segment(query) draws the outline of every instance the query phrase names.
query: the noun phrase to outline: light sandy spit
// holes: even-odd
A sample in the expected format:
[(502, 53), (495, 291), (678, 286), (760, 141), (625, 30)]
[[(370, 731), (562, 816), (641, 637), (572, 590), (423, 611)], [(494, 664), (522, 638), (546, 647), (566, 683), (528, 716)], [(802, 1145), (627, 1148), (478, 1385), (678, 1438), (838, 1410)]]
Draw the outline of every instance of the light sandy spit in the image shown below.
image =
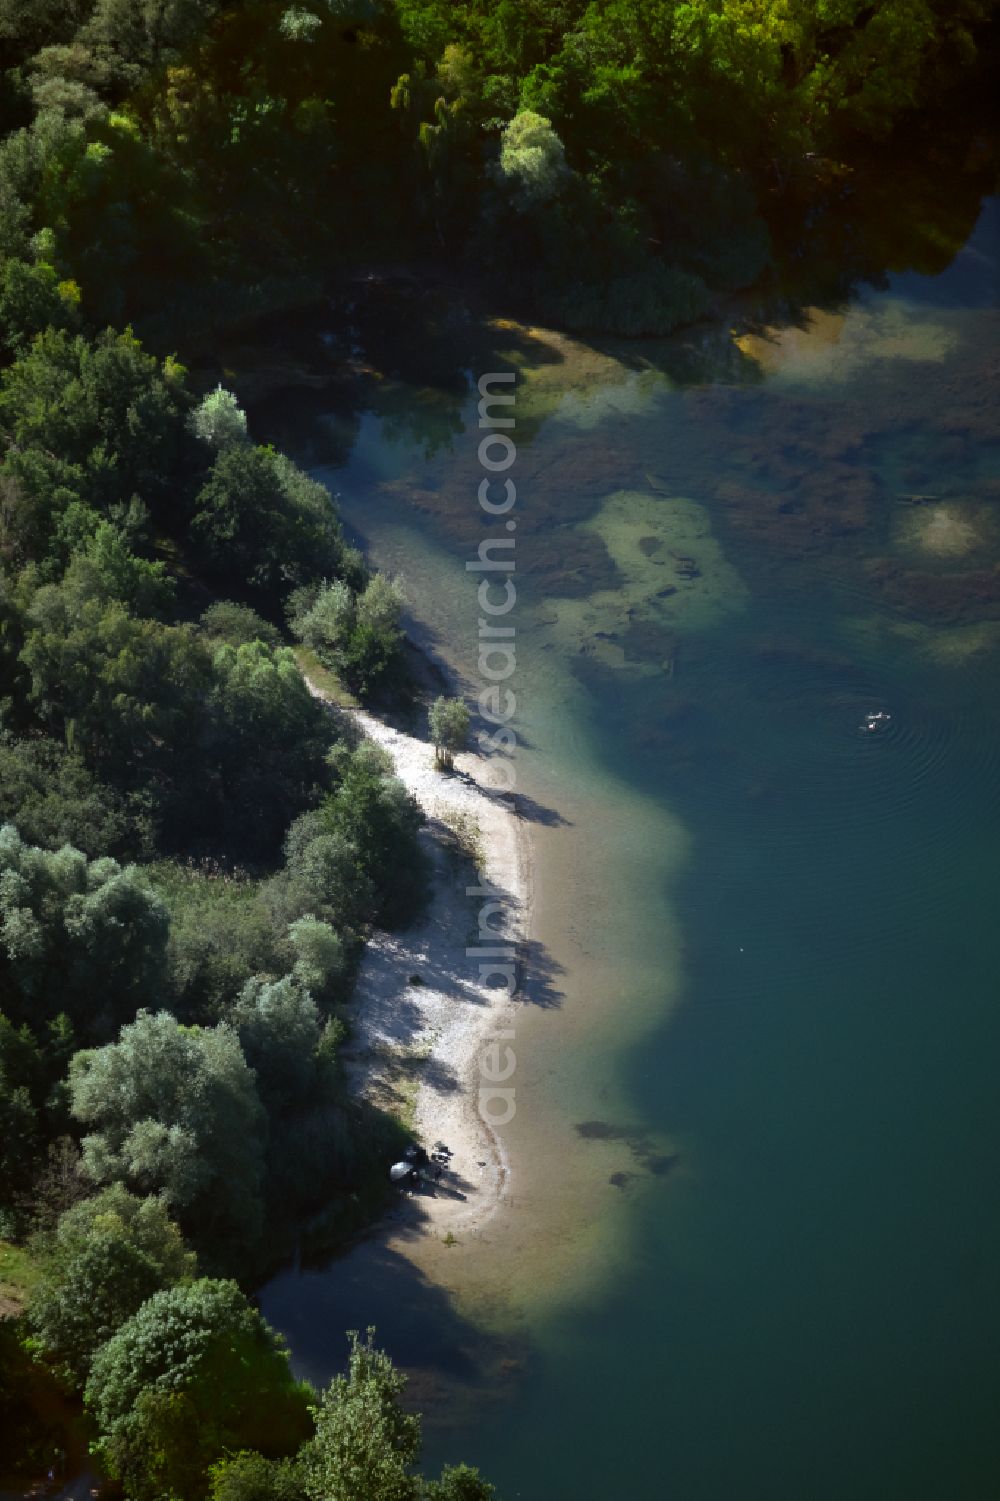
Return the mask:
[[(428, 822), (421, 835), (434, 866), (433, 897), (424, 919), (403, 933), (374, 932), (365, 950), (352, 1003), (353, 1037), (345, 1056), (356, 1081), (369, 1098), (409, 1118), (420, 1141), (430, 1150), (439, 1140), (452, 1150), (451, 1165), (436, 1187), (403, 1199), (403, 1218), (429, 1235), (474, 1237), (490, 1222), (510, 1190), (510, 1166), (501, 1134), (484, 1121), (479, 1113), (480, 1058), (499, 1030), (510, 1027), (518, 1002), (503, 988), (488, 988), (479, 981), (477, 957), (465, 952), (476, 943), (510, 943), (520, 952), (527, 938), (530, 909), (530, 840), (511, 799), (491, 790), (489, 760), (471, 752), (457, 756), (453, 773), (437, 770), (431, 743), (394, 729), (363, 710), (339, 710), (391, 755), (398, 776), (423, 809)], [(479, 920), (485, 898), (466, 893), (476, 883), (494, 888), (501, 910), (492, 912), (490, 936), (479, 938)], [(475, 847), (479, 872), (460, 850)], [(326, 696), (305, 678), (314, 696)]]

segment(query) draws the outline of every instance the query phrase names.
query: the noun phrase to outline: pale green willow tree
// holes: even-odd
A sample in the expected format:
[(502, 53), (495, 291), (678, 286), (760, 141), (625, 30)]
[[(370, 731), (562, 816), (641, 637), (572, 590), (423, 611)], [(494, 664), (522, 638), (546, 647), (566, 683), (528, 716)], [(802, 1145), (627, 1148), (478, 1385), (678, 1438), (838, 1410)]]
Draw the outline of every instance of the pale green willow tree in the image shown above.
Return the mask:
[(344, 674), (351, 686), (365, 692), (396, 663), (403, 639), (401, 617), (406, 602), (402, 581), (376, 572), (357, 593), (342, 578), (324, 582), (318, 589), (307, 587), (292, 592), (288, 606), (289, 623), (295, 635), (316, 653), (324, 664)]
[(499, 165), (500, 177), (512, 190), (515, 203), (523, 209), (534, 208), (553, 199), (566, 184), (570, 174), (565, 159), (564, 147), (549, 119), (531, 110), (520, 110), (503, 130)]
[(356, 606), (354, 594), (343, 580), (334, 580), (321, 586), (311, 606), (304, 613), (293, 618), (292, 628), (304, 644), (319, 654), (323, 660), (340, 665), (356, 622)]
[(74, 1056), (70, 1070), (71, 1114), (89, 1130), (82, 1142), (84, 1171), (96, 1184), (119, 1182), (140, 1193), (159, 1193), (197, 1245), (214, 1258), (226, 1260), (260, 1232), (264, 1117), (254, 1078), (235, 1031), (225, 1024), (209, 1029), (183, 1027), (167, 1011), (153, 1015), (140, 1010), (135, 1022), (122, 1028), (119, 1042)]
[(376, 573), (358, 598), (358, 624), (380, 634), (394, 632), (398, 629), (401, 615), (406, 599), (402, 578), (396, 576), (391, 578), (384, 574)]
[(283, 12), (279, 25), (282, 36), (289, 40), (311, 42), (322, 25), (321, 17), (310, 11), (294, 6)]
[(189, 418), (190, 429), (198, 439), (219, 451), (233, 444), (241, 444), (248, 441), (247, 418), (237, 401), (235, 395), (220, 385), (205, 397)]
[(428, 714), (430, 732), (435, 749), (435, 760), (441, 767), (452, 767), (455, 754), (461, 751), (466, 745), (470, 724), (470, 713), (466, 704), (461, 698), (446, 698), (440, 695), (432, 705)]
[(288, 937), (296, 956), (292, 977), (312, 993), (322, 996), (330, 985), (343, 974), (346, 964), (343, 940), (332, 926), (307, 913), (289, 926)]
[(348, 1374), (334, 1377), (315, 1410), (316, 1436), (303, 1450), (302, 1461), (306, 1493), (312, 1501), (414, 1501), (419, 1494), (417, 1478), (411, 1473), (419, 1456), (421, 1441), (420, 1418), (403, 1412), (398, 1401), (406, 1383), (386, 1353), (373, 1345), (374, 1329), (369, 1329), (363, 1342), (355, 1331), (349, 1334), (351, 1350)]

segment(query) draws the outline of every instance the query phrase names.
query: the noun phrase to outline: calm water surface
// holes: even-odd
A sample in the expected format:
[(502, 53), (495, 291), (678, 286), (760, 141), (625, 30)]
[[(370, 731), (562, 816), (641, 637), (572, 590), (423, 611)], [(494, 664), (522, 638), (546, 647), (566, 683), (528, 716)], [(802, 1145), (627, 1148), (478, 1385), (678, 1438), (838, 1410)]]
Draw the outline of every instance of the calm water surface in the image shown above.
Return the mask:
[[(428, 1431), (428, 1463), (462, 1455), (495, 1480), (502, 1498), (770, 1498), (979, 1498), (1000, 1492), (1000, 927), (999, 918), (1000, 426), (997, 421), (998, 212), (990, 202), (968, 247), (940, 278), (904, 277), (797, 328), (732, 345), (707, 337), (696, 350), (647, 349), (618, 359), (510, 348), (525, 371), (519, 410), (522, 728), (541, 784), (585, 787), (613, 813), (618, 799), (653, 798), (686, 833), (684, 865), (668, 859), (642, 899), (649, 941), (613, 952), (622, 1004), (670, 985), (673, 1001), (637, 1047), (604, 1044), (572, 1082), (571, 1119), (604, 1121), (602, 1084), (614, 1077), (614, 1126), (674, 1144), (658, 1174), (622, 1145), (622, 1183), (580, 1211), (618, 1218), (630, 1252), (600, 1292), (534, 1312), (522, 1377), (451, 1425), (440, 1413)], [(475, 437), (468, 396), (398, 380), (361, 423), (332, 479), (350, 524), (381, 560), (408, 573), (415, 615), (471, 673), (475, 614), (462, 564), (480, 531), (474, 504)], [(301, 1368), (323, 1375), (309, 1332), (315, 1321), (380, 1322), (404, 1360), (421, 1345), (462, 1374), (448, 1304), (429, 1288), (399, 1304), (388, 1268), (380, 1294), (336, 1263), (317, 1281), (275, 1287), (263, 1306), (290, 1334)], [(683, 935), (679, 954), (657, 946), (658, 913)], [(628, 895), (605, 889), (606, 918)], [(660, 851), (635, 850), (655, 872)]]

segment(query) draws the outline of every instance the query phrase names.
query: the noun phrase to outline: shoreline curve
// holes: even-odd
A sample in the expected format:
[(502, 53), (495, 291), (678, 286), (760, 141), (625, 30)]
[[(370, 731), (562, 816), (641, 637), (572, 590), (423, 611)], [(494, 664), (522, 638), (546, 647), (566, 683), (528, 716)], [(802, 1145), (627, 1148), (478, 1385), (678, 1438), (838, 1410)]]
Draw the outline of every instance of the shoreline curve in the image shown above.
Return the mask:
[[(401, 1198), (399, 1206), (371, 1229), (402, 1228), (426, 1238), (477, 1237), (496, 1216), (511, 1193), (512, 1162), (501, 1132), (484, 1119), (478, 1108), (481, 1053), (497, 1032), (517, 1027), (532, 909), (532, 840), (515, 801), (488, 786), (488, 759), (471, 750), (456, 755), (453, 772), (436, 768), (432, 743), (392, 726), (363, 709), (339, 706), (304, 673), (307, 689), (390, 754), (397, 776), (422, 808), (427, 821), (421, 835), (432, 862), (433, 890), (426, 913), (410, 928), (392, 933), (375, 929), (366, 945), (349, 1008), (355, 1034), (343, 1052), (354, 1087), (406, 1120), (426, 1149), (441, 1141), (451, 1150), (449, 1165), (438, 1184)], [(478, 934), (478, 902), (465, 891), (473, 868), (480, 883), (497, 892), (502, 922), (490, 928), (490, 940), (511, 946), (516, 955), (517, 989), (489, 988), (478, 979), (477, 962), (465, 952)]]

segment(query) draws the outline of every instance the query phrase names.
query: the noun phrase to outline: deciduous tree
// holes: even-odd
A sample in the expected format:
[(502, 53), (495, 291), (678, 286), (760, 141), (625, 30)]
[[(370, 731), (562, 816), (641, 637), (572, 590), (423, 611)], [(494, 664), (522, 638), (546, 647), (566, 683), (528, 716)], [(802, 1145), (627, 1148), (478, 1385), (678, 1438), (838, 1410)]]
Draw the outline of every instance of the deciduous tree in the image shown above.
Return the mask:
[(308, 1389), (292, 1379), (287, 1356), (276, 1335), (233, 1282), (203, 1279), (153, 1294), (94, 1355), (85, 1397), (99, 1429), (101, 1451), (112, 1472), (124, 1480), (129, 1495), (141, 1501), (178, 1495), (194, 1501), (207, 1493), (209, 1467), (226, 1453), (250, 1447), (276, 1457), (290, 1453), (309, 1432)]
[(454, 758), (466, 745), (470, 724), (470, 713), (463, 699), (439, 696), (432, 705), (428, 714), (430, 731), (435, 750), (435, 758), (439, 765), (449, 767), (453, 765)]
[(159, 1192), (197, 1246), (218, 1263), (238, 1252), (243, 1261), (260, 1229), (264, 1118), (252, 1072), (246, 1063), (237, 1034), (227, 1025), (208, 1029), (181, 1027), (169, 1013), (140, 1012), (135, 1022), (123, 1028), (118, 1042), (74, 1057), (70, 1073), (72, 1115), (88, 1130), (83, 1141), (83, 1168), (95, 1183), (120, 1182), (140, 1193)]
[(11, 1019), (38, 1027), (65, 1010), (85, 1034), (98, 1039), (135, 1014), (138, 1006), (156, 996), (162, 979), (168, 932), (167, 910), (132, 867), (123, 868), (110, 858), (92, 860), (68, 845), (54, 852), (26, 844), (11, 824), (0, 830), (0, 984)]
[(36, 1350), (68, 1373), (77, 1384), (84, 1384), (94, 1352), (154, 1293), (195, 1275), (195, 1256), (186, 1249), (179, 1228), (169, 1219), (165, 1205), (158, 1197), (137, 1198), (120, 1185), (114, 1185), (64, 1212), (52, 1234), (41, 1237), (37, 1250), (42, 1276), (30, 1302), (29, 1321)]

